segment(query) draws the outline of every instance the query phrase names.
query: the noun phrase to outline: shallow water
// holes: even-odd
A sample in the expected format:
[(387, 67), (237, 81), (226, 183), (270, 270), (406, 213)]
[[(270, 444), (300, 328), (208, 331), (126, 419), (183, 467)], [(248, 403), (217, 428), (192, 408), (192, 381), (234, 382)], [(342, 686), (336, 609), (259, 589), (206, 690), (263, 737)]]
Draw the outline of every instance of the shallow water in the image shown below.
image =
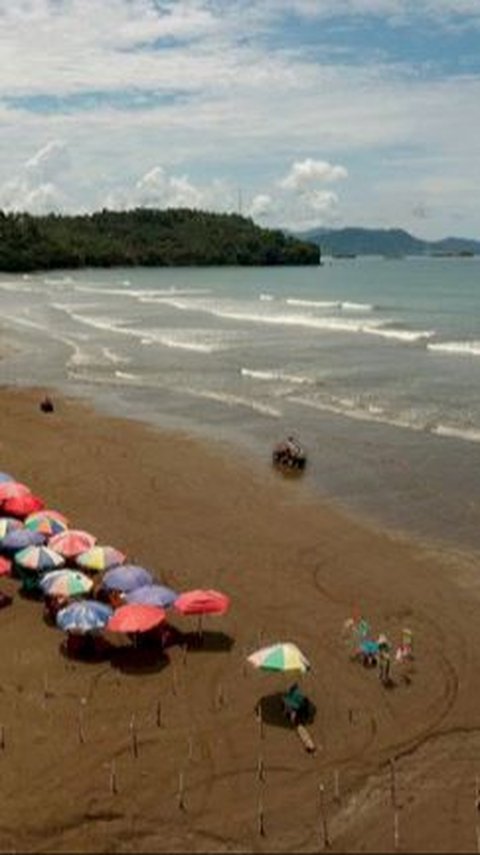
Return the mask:
[(43, 384), (93, 398), (110, 412), (143, 418), (161, 426), (180, 428), (240, 445), (268, 466), (272, 444), (287, 433), (296, 433), (309, 451), (309, 468), (304, 480), (324, 494), (393, 528), (466, 547), (480, 547), (480, 487), (477, 475), (480, 453), (480, 318), (479, 259), (403, 259), (359, 258), (327, 262), (319, 268), (143, 269), (94, 270), (0, 277), (0, 305), (3, 340), (19, 346), (0, 363), (0, 379), (2, 383)]

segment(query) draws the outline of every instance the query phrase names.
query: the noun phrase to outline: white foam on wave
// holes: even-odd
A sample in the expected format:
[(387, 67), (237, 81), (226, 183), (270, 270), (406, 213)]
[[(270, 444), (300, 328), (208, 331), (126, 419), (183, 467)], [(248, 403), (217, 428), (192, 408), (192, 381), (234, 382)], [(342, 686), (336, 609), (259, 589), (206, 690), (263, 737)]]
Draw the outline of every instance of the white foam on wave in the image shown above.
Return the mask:
[(333, 398), (329, 401), (320, 401), (298, 396), (288, 398), (290, 401), (315, 410), (332, 413), (361, 421), (375, 422), (408, 429), (412, 430), (421, 431), (425, 430), (424, 424), (416, 421), (414, 417), (409, 418), (404, 416), (394, 416), (378, 405), (370, 404), (363, 406), (358, 406), (358, 402), (353, 399), (343, 397), (337, 398)]
[(480, 430), (472, 428), (460, 427), (444, 424), (439, 424), (431, 427), (431, 432), (440, 436), (451, 437), (473, 442), (480, 442)]
[(427, 343), (427, 349), (433, 351), (466, 356), (480, 356), (480, 341), (476, 340), (467, 341), (454, 341)]
[(266, 293), (261, 293), (259, 296), (259, 300), (262, 301), (272, 301), (275, 299), (274, 295)]
[(313, 384), (315, 381), (308, 377), (301, 375), (293, 375), (281, 370), (260, 370), (250, 369), (242, 367), (240, 370), (242, 375), (243, 376), (262, 381), (281, 381), (293, 384), (304, 385), (309, 384)]
[(281, 418), (281, 412), (267, 404), (227, 393), (222, 393), (211, 390), (203, 390), (186, 387), (180, 390), (195, 397), (211, 400), (224, 404), (231, 407), (244, 407), (264, 415), (275, 418)]
[(181, 311), (189, 311), (200, 312), (225, 319), (251, 323), (282, 326), (298, 326), (325, 331), (355, 333), (374, 335), (403, 342), (415, 342), (430, 338), (435, 335), (435, 331), (425, 330), (409, 330), (396, 327), (388, 327), (393, 322), (389, 319), (370, 319), (367, 323), (353, 318), (342, 318), (331, 316), (316, 316), (308, 314), (294, 313), (290, 314), (282, 313), (271, 314), (267, 312), (260, 313), (221, 308), (214, 305), (208, 305), (204, 303), (165, 298), (163, 302)]
[(167, 348), (179, 349), (199, 353), (210, 354), (226, 349), (220, 342), (212, 343), (191, 340), (179, 337), (175, 337), (166, 335), (159, 335), (155, 342)]
[(115, 352), (107, 347), (102, 347), (102, 353), (106, 359), (110, 362), (114, 364), (127, 364), (132, 361), (128, 358), (120, 355)]
[(342, 301), (341, 306), (343, 310), (366, 312), (374, 310), (375, 306), (371, 304), (354, 302), (350, 301)]
[(320, 308), (341, 308), (341, 301), (325, 301), (313, 300), (297, 298), (286, 298), (285, 301), (288, 305), (305, 307)]

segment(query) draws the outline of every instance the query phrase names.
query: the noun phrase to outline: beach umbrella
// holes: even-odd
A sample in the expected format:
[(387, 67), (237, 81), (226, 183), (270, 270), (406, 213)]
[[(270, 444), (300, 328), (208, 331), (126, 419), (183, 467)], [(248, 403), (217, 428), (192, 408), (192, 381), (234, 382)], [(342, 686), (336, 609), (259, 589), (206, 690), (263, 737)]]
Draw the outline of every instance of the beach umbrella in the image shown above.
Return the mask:
[(16, 480), (14, 477), (9, 474), (5, 472), (0, 472), (0, 484), (6, 482), (11, 482)]
[(98, 631), (103, 629), (113, 614), (113, 609), (109, 606), (95, 600), (78, 600), (59, 610), (56, 616), (56, 623), (62, 630), (72, 633), (84, 634)]
[(149, 585), (153, 583), (153, 578), (151, 573), (146, 569), (140, 566), (131, 564), (125, 564), (110, 569), (105, 572), (102, 581), (102, 586), (109, 590), (117, 590), (127, 593), (139, 587)]
[(29, 487), (21, 482), (13, 481), (5, 481), (0, 484), (0, 503), (2, 503), (8, 499), (31, 493), (31, 491)]
[(228, 596), (215, 590), (207, 590), (197, 589), (180, 594), (173, 605), (181, 614), (188, 615), (223, 614), (228, 610), (230, 604), (230, 600)]
[(110, 546), (102, 546), (96, 545), (86, 551), (76, 556), (75, 560), (77, 564), (85, 570), (96, 571), (104, 571), (116, 566), (121, 565), (125, 562), (126, 557), (121, 551)]
[(39, 546), (44, 544), (46, 538), (41, 533), (29, 531), (23, 527), (21, 528), (12, 530), (3, 537), (1, 543), (1, 549), (10, 552), (15, 552), (30, 546)]
[(4, 517), (0, 519), (0, 546), (2, 540), (10, 531), (17, 530), (23, 528), (23, 524), (18, 518), (12, 517)]
[(24, 518), (31, 514), (31, 513), (40, 511), (45, 505), (44, 501), (38, 496), (31, 493), (27, 493), (17, 496), (11, 497), (3, 501), (2, 509), (5, 513)]
[(137, 633), (145, 632), (157, 626), (165, 620), (166, 614), (164, 610), (158, 606), (146, 605), (136, 603), (123, 605), (116, 609), (113, 615), (109, 620), (106, 629), (113, 632), (130, 633), (136, 634)]
[(62, 515), (57, 512), (44, 509), (29, 515), (24, 521), (25, 527), (33, 531), (38, 531), (44, 534), (49, 538), (61, 533), (65, 531), (68, 527), (67, 520)]
[(86, 551), (95, 545), (96, 541), (96, 537), (86, 531), (73, 529), (69, 529), (52, 537), (49, 543), (50, 547), (61, 554), (66, 558), (75, 558), (80, 554)]
[(45, 595), (53, 597), (68, 597), (80, 596), (89, 592), (93, 586), (93, 581), (87, 576), (79, 571), (65, 569), (49, 571), (40, 580), (40, 587)]
[(171, 589), (162, 585), (153, 584), (151, 585), (141, 586), (126, 594), (125, 598), (127, 603), (138, 603), (146, 605), (161, 606), (159, 607), (167, 608), (172, 605), (178, 597), (177, 593)]
[(12, 564), (11, 560), (3, 556), (0, 556), (0, 576), (10, 576), (12, 569)]
[(310, 664), (299, 648), (294, 644), (290, 642), (280, 642), (260, 649), (251, 654), (247, 657), (248, 661), (257, 668), (265, 670), (278, 671), (299, 671), (304, 673), (310, 668)]
[(50, 548), (46, 546), (28, 546), (15, 554), (15, 563), (26, 569), (35, 570), (41, 572), (60, 568), (64, 566), (65, 560), (61, 555)]

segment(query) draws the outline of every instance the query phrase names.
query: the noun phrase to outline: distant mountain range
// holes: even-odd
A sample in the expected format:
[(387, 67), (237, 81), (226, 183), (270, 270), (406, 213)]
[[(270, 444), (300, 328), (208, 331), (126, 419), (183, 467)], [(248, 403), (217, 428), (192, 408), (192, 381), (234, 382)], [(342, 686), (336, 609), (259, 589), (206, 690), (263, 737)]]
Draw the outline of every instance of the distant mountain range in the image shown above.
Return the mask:
[(406, 255), (465, 255), (480, 254), (480, 241), (457, 237), (450, 237), (437, 241), (431, 242), (422, 240), (401, 229), (382, 229), (347, 227), (340, 229), (314, 228), (301, 232), (295, 232), (295, 237), (312, 242), (320, 246), (323, 256), (380, 255), (391, 257)]

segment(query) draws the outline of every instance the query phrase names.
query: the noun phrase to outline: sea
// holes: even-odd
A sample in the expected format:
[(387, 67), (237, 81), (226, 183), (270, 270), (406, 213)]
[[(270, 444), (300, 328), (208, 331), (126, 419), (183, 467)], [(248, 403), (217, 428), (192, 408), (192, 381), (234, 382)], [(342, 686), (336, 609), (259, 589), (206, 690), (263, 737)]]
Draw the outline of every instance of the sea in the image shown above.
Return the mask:
[(373, 523), (427, 542), (469, 550), (480, 548), (480, 257), (363, 257), (326, 259), (316, 267), (220, 268), (141, 268), (91, 269), (17, 275), (0, 274), (0, 342), (7, 351), (0, 363), (0, 383), (21, 386), (42, 385), (89, 399), (106, 412), (220, 441), (235, 455), (251, 457), (257, 467), (270, 467), (273, 444), (291, 433), (307, 448), (308, 466), (302, 480), (312, 491)]

